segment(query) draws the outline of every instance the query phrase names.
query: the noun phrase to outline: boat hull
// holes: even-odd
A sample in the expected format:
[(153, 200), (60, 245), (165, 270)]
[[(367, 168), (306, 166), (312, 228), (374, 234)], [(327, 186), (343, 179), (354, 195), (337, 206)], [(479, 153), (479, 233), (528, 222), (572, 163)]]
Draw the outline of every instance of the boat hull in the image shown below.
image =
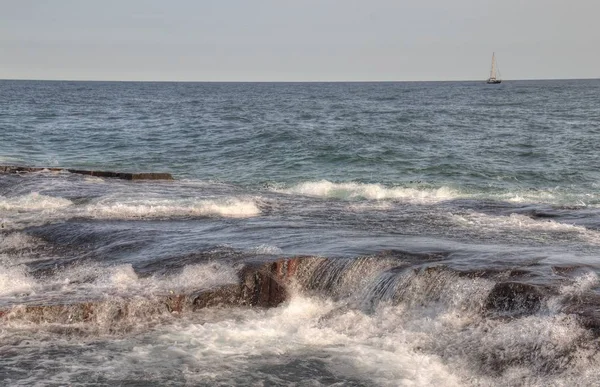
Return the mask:
[(501, 80), (493, 79), (494, 80), (490, 79), (485, 83), (490, 84), (500, 84), (501, 82)]

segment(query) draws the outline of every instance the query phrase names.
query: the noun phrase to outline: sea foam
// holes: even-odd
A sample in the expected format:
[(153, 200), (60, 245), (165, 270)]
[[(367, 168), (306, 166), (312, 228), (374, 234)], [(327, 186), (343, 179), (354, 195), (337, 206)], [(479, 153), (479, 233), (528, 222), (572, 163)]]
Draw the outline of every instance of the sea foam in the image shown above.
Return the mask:
[(12, 211), (29, 211), (52, 210), (68, 207), (73, 203), (67, 199), (58, 197), (54, 197), (40, 194), (36, 192), (33, 192), (25, 195), (7, 198), (7, 197), (0, 196), (0, 209)]
[[(210, 380), (220, 384), (234, 384), (242, 378), (252, 378), (247, 381), (253, 384), (261, 379), (261, 374), (252, 375), (249, 368), (275, 366), (294, 371), (294, 359), (323, 359), (323, 368), (349, 383), (355, 379), (379, 385), (409, 385), (416, 386), (435, 385), (460, 386), (460, 380), (453, 375), (453, 371), (435, 355), (414, 352), (407, 343), (400, 327), (395, 328), (396, 332), (387, 330), (389, 327), (380, 325), (376, 319), (362, 313), (350, 310), (330, 318), (326, 317), (338, 306), (330, 301), (307, 298), (298, 295), (281, 307), (265, 311), (244, 311), (243, 316), (234, 310), (230, 312), (231, 318), (219, 321), (168, 328), (144, 354), (140, 360), (150, 362), (174, 351), (182, 355), (193, 372), (187, 373), (187, 381), (192, 384), (203, 384)], [(272, 384), (283, 385), (288, 384), (290, 376), (282, 372), (270, 376)], [(304, 376), (307, 384), (320, 385), (326, 382), (317, 374)], [(133, 359), (124, 359), (129, 364)]]
[(34, 288), (36, 284), (35, 280), (28, 276), (25, 266), (22, 265), (9, 267), (0, 264), (0, 296), (12, 295), (31, 292)]
[(0, 234), (0, 253), (10, 251), (10, 252), (26, 250), (29, 249), (34, 248), (42, 244), (42, 241), (36, 238), (26, 234), (18, 232), (13, 232), (8, 234)]
[(85, 209), (83, 215), (88, 215), (94, 218), (107, 219), (150, 218), (155, 218), (175, 216), (216, 216), (236, 218), (250, 217), (259, 215), (261, 211), (253, 200), (248, 199), (228, 198), (221, 199), (144, 199), (134, 200), (122, 199), (118, 201), (114, 200), (88, 205)]
[(459, 193), (452, 189), (447, 187), (434, 188), (428, 189), (423, 188), (421, 189), (405, 187), (389, 187), (379, 184), (368, 184), (351, 182), (343, 183), (336, 183), (325, 180), (317, 181), (304, 182), (288, 188), (275, 188), (274, 190), (281, 193), (298, 195), (351, 200), (356, 199), (379, 200), (403, 200), (411, 202), (426, 203), (433, 203), (452, 199), (458, 197)]
[(480, 232), (482, 231), (490, 233), (507, 232), (525, 231), (538, 234), (566, 235), (577, 236), (581, 239), (589, 243), (596, 245), (600, 244), (600, 232), (594, 230), (590, 230), (582, 226), (559, 222), (549, 219), (533, 219), (527, 216), (519, 214), (511, 214), (507, 216), (502, 216), (492, 215), (471, 211), (472, 212), (461, 214), (452, 214), (451, 218), (458, 226), (474, 228)]

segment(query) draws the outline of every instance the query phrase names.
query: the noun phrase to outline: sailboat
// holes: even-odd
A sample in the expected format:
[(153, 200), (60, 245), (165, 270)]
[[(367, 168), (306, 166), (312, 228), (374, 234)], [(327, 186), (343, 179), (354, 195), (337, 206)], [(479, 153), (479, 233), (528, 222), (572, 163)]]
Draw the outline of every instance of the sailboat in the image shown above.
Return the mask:
[[(495, 59), (495, 53), (493, 53), (492, 57), (492, 61), (490, 73), (490, 77), (487, 80), (487, 84), (497, 84), (501, 83), (500, 74), (498, 69), (497, 68), (496, 60)], [(498, 77), (497, 75), (498, 72)]]

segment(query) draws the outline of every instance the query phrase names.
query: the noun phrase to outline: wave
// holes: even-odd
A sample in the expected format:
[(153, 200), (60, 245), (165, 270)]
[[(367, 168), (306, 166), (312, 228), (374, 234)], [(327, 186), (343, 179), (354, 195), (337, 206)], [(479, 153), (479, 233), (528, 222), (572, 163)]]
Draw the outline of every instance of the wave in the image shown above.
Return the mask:
[(565, 206), (600, 207), (600, 198), (596, 192), (581, 192), (576, 189), (571, 189), (558, 187), (545, 189), (506, 189), (500, 188), (493, 190), (488, 187), (478, 189), (474, 188), (439, 186), (416, 186), (418, 187), (388, 185), (377, 183), (339, 182), (333, 182), (326, 180), (300, 182), (289, 186), (276, 185), (270, 188), (272, 191), (285, 194), (348, 200), (396, 200), (419, 204), (435, 203), (459, 199), (486, 200), (492, 200), (518, 204), (523, 203), (534, 203)]
[(65, 217), (73, 206), (73, 202), (65, 198), (50, 196), (33, 192), (21, 196), (9, 197), (0, 196), (0, 230), (15, 230), (22, 229), (29, 226), (39, 225), (54, 221)]
[[(534, 189), (512, 190), (505, 192), (500, 192), (488, 194), (489, 198), (497, 200), (502, 200), (513, 203), (541, 203), (560, 206), (597, 207), (600, 205), (600, 196), (595, 192), (579, 192), (575, 190), (553, 188), (555, 189)], [(474, 195), (475, 198), (484, 196), (484, 194)]]
[[(590, 230), (583, 226), (557, 222), (551, 219), (533, 219), (527, 216), (514, 213), (507, 216), (501, 216), (485, 214), (477, 212), (469, 212), (460, 214), (450, 214), (450, 219), (457, 225), (461, 227), (474, 229), (481, 233), (518, 232), (526, 231), (538, 235), (551, 235), (556, 238), (560, 236), (568, 239), (574, 235), (589, 243), (596, 245), (600, 245), (600, 232), (594, 230)], [(520, 233), (520, 236), (524, 238), (529, 234)]]
[[(120, 292), (124, 291), (142, 294), (146, 296), (154, 294), (167, 294), (171, 292), (179, 292), (191, 289), (195, 290), (236, 283), (238, 279), (236, 272), (233, 267), (216, 263), (185, 266), (179, 273), (168, 275), (155, 275), (141, 279), (134, 270), (132, 266), (128, 264), (105, 268), (95, 267), (95, 265), (84, 267), (83, 276), (92, 275), (93, 279), (89, 283), (90, 291), (95, 292), (110, 293), (111, 291)], [(72, 276), (73, 272), (66, 271), (62, 276), (71, 276), (71, 282), (78, 283)]]
[(101, 267), (97, 265), (87, 265), (77, 269), (67, 270), (60, 275), (62, 281), (67, 281), (73, 284), (78, 284), (84, 279), (88, 285), (89, 291), (96, 293), (100, 292), (105, 293), (113, 291), (118, 292), (124, 291), (147, 295), (159, 293), (165, 294), (175, 291), (194, 290), (235, 283), (238, 277), (233, 267), (216, 263), (185, 266), (180, 272), (168, 275), (156, 275), (140, 278), (130, 264), (107, 267)]
[(72, 205), (73, 204), (70, 200), (63, 198), (44, 195), (34, 192), (33, 192), (25, 195), (7, 198), (7, 197), (0, 196), (0, 209), (12, 211), (33, 211), (54, 210), (64, 208)]
[(76, 265), (65, 269), (56, 270), (53, 276), (36, 278), (29, 273), (25, 265), (7, 266), (0, 265), (0, 295), (5, 296), (9, 295), (32, 296), (41, 301), (65, 302), (64, 295), (69, 294), (71, 300), (90, 300), (99, 299), (109, 296), (118, 296), (133, 297), (137, 295), (148, 297), (158, 294), (164, 295), (169, 293), (210, 288), (238, 282), (237, 272), (233, 267), (216, 263), (190, 265), (186, 266), (179, 272), (166, 275), (155, 275), (148, 277), (140, 277), (130, 264), (126, 264), (108, 267), (90, 262)]
[(0, 229), (9, 230), (16, 230), (31, 226), (36, 226), (60, 220), (75, 218), (110, 219), (145, 219), (179, 217), (211, 217), (246, 218), (260, 215), (261, 211), (255, 199), (247, 198), (228, 197), (209, 199), (187, 198), (151, 198), (145, 199), (122, 196), (109, 196), (88, 204), (77, 204), (68, 199), (44, 195), (36, 193), (30, 193), (25, 195), (7, 198), (0, 196), (0, 210), (5, 210), (1, 213), (0, 222)]
[(460, 193), (450, 188), (445, 187), (426, 189), (422, 189), (402, 187), (389, 187), (379, 184), (370, 184), (350, 182), (346, 183), (336, 183), (325, 180), (304, 182), (288, 188), (273, 188), (273, 191), (286, 194), (302, 195), (307, 196), (353, 200), (359, 199), (376, 200), (404, 200), (412, 202), (425, 203), (433, 203), (452, 199), (460, 197)]
[(131, 200), (125, 199), (106, 201), (86, 206), (82, 213), (83, 216), (89, 216), (94, 218), (105, 219), (151, 218), (177, 216), (218, 216), (236, 218), (242, 218), (256, 216), (260, 214), (260, 210), (254, 201), (249, 199), (227, 198), (220, 199), (151, 199), (145, 200), (141, 199)]

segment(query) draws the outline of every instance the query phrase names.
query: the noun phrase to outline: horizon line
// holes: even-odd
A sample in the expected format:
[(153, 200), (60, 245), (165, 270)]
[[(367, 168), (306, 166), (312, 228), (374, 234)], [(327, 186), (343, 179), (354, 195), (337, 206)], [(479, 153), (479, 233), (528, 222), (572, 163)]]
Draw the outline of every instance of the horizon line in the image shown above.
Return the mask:
[[(435, 80), (135, 80), (113, 79), (48, 79), (26, 78), (0, 78), (0, 81), (26, 81), (49, 82), (104, 82), (127, 83), (407, 83), (430, 82), (485, 82), (486, 78), (478, 79)], [(600, 78), (585, 77), (583, 78), (532, 78), (510, 79), (502, 79), (502, 82), (525, 81), (548, 81), (571, 80), (599, 80)]]

